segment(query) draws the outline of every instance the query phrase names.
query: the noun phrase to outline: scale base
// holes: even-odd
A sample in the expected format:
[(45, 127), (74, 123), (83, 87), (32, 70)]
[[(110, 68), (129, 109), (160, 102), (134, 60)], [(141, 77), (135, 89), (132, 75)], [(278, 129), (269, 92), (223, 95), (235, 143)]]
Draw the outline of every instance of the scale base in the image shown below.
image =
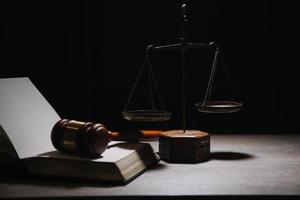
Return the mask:
[(205, 132), (197, 130), (186, 130), (184, 134), (182, 130), (172, 130), (166, 131), (161, 133), (159, 139), (159, 155), (161, 159), (169, 162), (180, 163), (192, 163), (203, 162), (209, 160), (210, 150), (210, 135)]

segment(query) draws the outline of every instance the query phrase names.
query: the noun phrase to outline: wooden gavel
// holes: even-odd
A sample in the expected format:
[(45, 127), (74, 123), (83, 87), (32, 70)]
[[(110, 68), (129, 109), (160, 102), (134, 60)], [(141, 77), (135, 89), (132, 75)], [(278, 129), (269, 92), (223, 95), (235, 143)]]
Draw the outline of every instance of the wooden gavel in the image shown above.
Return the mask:
[(156, 130), (142, 130), (130, 132), (110, 132), (103, 124), (99, 123), (85, 122), (73, 120), (65, 119), (61, 119), (56, 123), (52, 129), (51, 134), (51, 140), (54, 147), (59, 151), (73, 153), (84, 156), (95, 157), (100, 156), (106, 149), (110, 141), (115, 140), (134, 140), (152, 137), (156, 137), (160, 135), (160, 131)]

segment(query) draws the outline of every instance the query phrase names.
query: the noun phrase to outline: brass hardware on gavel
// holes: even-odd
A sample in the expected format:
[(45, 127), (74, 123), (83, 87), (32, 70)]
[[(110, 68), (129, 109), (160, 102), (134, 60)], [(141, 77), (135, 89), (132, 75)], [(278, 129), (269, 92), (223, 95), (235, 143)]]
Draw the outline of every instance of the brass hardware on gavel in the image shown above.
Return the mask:
[(103, 124), (98, 123), (75, 121), (77, 120), (61, 119), (54, 126), (51, 133), (51, 140), (54, 147), (58, 150), (64, 152), (68, 152), (78, 154), (84, 156), (90, 156), (92, 157), (99, 156), (106, 150), (107, 146), (111, 139), (110, 133)]

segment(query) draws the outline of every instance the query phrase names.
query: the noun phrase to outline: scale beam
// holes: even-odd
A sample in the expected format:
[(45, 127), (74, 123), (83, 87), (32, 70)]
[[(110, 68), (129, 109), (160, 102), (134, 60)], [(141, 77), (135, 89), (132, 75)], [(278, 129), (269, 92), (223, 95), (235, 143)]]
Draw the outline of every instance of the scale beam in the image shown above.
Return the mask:
[[(185, 50), (193, 48), (211, 48), (212, 46), (211, 44), (203, 43), (177, 43), (175, 44), (170, 44), (158, 46), (150, 45), (147, 47), (147, 51), (154, 50)], [(214, 42), (211, 43), (215, 44)]]

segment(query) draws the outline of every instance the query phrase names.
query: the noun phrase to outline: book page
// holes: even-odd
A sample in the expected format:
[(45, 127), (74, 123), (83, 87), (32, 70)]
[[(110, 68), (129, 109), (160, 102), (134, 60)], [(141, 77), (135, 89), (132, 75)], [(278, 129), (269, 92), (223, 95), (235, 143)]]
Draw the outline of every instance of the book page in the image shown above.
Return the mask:
[(115, 163), (124, 158), (126, 158), (131, 154), (142, 148), (142, 147), (146, 145), (142, 143), (130, 143), (115, 141), (111, 141), (113, 142), (110, 142), (107, 148), (100, 157), (96, 158), (92, 158), (82, 157), (72, 154), (65, 153), (57, 151), (54, 151), (48, 152), (38, 155), (38, 157), (50, 158), (54, 159), (55, 158), (73, 160), (87, 161), (94, 162), (100, 162)]
[(0, 124), (13, 145), (19, 157), (22, 158), (31, 157), (46, 152), (55, 150), (52, 145), (50, 137), (52, 128), (54, 125), (60, 118), (55, 111), (30, 80), (31, 79), (24, 77), (26, 78), (8, 78), (0, 79)]

